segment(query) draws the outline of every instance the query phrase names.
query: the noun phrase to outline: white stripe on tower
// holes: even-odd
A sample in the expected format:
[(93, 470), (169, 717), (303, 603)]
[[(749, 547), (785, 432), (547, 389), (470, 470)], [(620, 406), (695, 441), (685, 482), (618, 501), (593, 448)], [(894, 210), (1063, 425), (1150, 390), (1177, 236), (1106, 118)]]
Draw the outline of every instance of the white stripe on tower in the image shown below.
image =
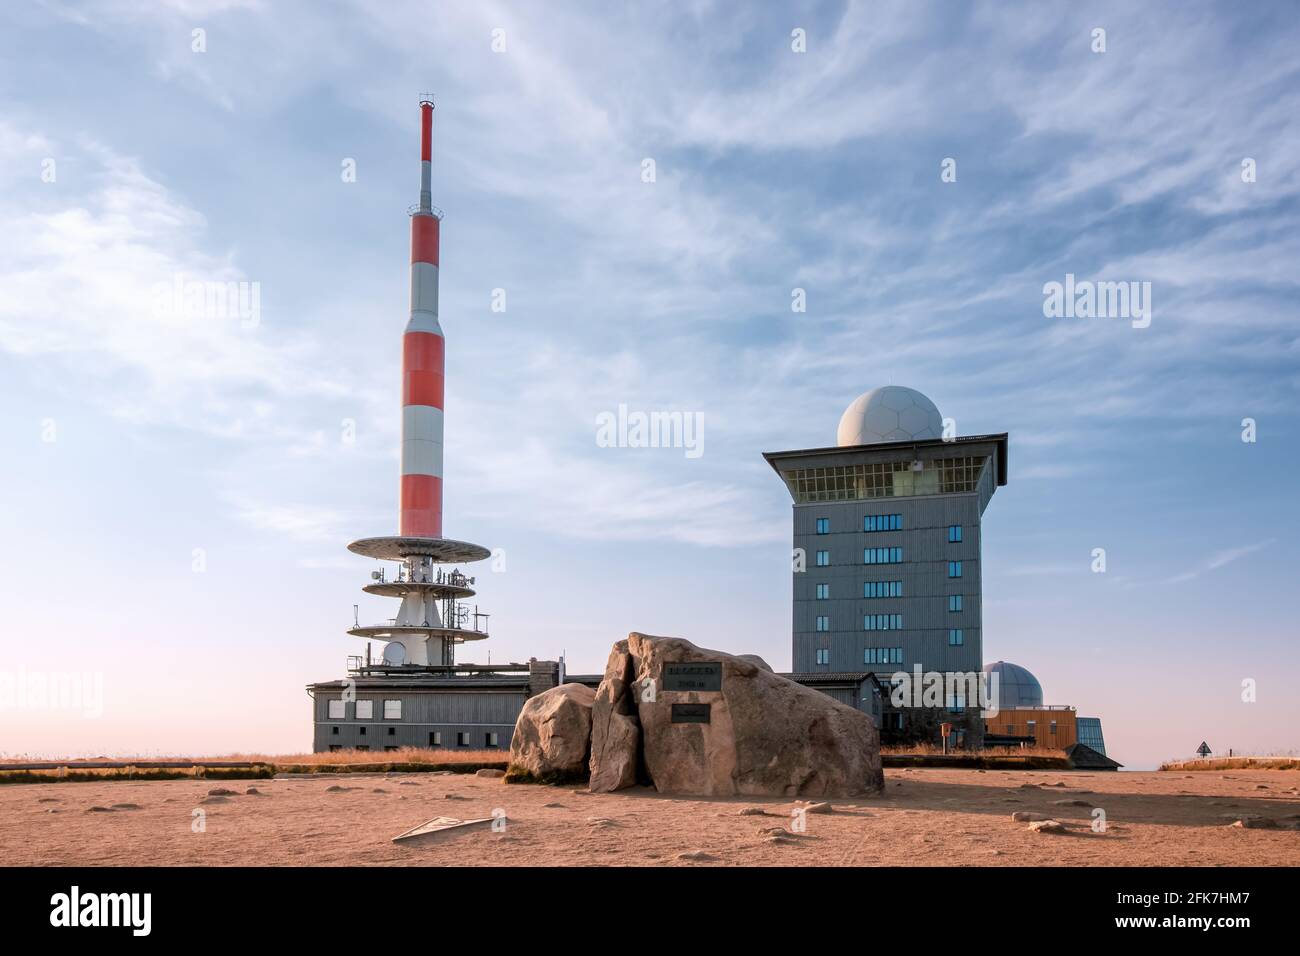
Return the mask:
[(412, 216), (411, 311), (403, 340), (403, 407), (399, 533), (403, 536), (442, 538), (443, 423), (445, 344), (438, 318), (438, 274), (440, 221), (431, 209), (431, 132), (433, 103), (426, 99), (421, 101), (421, 189), (419, 210)]

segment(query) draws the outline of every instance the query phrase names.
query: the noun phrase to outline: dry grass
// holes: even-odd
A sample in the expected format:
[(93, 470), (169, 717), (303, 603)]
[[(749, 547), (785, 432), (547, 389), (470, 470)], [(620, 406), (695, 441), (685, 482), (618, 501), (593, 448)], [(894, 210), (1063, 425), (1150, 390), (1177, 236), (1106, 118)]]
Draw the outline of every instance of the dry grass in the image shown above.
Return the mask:
[(268, 764), (274, 766), (289, 764), (300, 766), (343, 765), (397, 762), (446, 765), (494, 763), (507, 760), (508, 752), (501, 750), (437, 749), (407, 747), (392, 751), (368, 751), (346, 750), (333, 752), (286, 754), (241, 753), (199, 756), (187, 755), (119, 755), (90, 758), (66, 758), (7, 756), (0, 758), (0, 771), (8, 764), (19, 764), (39, 762), (58, 762), (74, 769), (82, 762), (111, 760), (124, 763), (169, 761), (214, 762), (239, 762)]
[(5, 767), (23, 763), (52, 762), (48, 758), (39, 761), (9, 757), (0, 760), (0, 783), (89, 782), (118, 779), (145, 780), (175, 779), (188, 777), (210, 779), (224, 778), (235, 779), (263, 778), (283, 773), (419, 772), (443, 769), (466, 773), (487, 768), (506, 770), (509, 755), (503, 750), (482, 750), (403, 748), (393, 751), (344, 751), (280, 755), (244, 753), (202, 757), (170, 756), (93, 758), (97, 760), (110, 759), (127, 764), (166, 761), (221, 762), (241, 762), (258, 765), (253, 767), (235, 768), (204, 766), (192, 768), (125, 767), (113, 768), (79, 767), (86, 759), (59, 761), (66, 769), (17, 770)]
[(1160, 771), (1212, 771), (1235, 770), (1300, 770), (1300, 758), (1293, 756), (1262, 756), (1244, 756), (1166, 761), (1160, 765)]
[(471, 750), (467, 749), (435, 749), (408, 747), (392, 751), (367, 751), (345, 750), (331, 752), (271, 755), (267, 754), (232, 754), (209, 758), (216, 760), (263, 762), (278, 766), (290, 765), (301, 766), (338, 766), (358, 764), (390, 763), (427, 764), (437, 766), (452, 766), (466, 764), (494, 764), (508, 760), (508, 752), (500, 749)]
[[(1059, 749), (1034, 746), (1030, 747), (996, 747), (982, 749), (978, 751), (950, 750), (950, 755), (976, 755), (986, 757), (1047, 757), (1064, 758), (1064, 751)], [(919, 755), (930, 756), (943, 754), (942, 747), (929, 743), (885, 746), (880, 749), (883, 756), (904, 756)]]
[(219, 768), (206, 767), (184, 768), (77, 768), (76, 762), (69, 762), (66, 769), (10, 770), (0, 763), (0, 784), (35, 783), (68, 783), (101, 782), (116, 780), (149, 781), (184, 779), (188, 778), (212, 780), (223, 779), (264, 779), (274, 776), (274, 768), (266, 766), (246, 768)]

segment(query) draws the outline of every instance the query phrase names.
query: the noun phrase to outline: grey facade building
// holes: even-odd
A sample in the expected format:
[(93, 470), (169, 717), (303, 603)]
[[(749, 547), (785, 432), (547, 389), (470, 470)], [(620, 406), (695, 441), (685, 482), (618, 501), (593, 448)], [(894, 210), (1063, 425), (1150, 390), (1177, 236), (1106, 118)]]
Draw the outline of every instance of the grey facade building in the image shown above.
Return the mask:
[[(945, 438), (937, 410), (924, 396), (909, 389), (890, 387), (868, 392), (852, 404), (841, 421), (838, 446), (765, 453), (764, 457), (785, 483), (793, 499), (793, 575), (792, 668), (799, 673), (872, 672), (887, 688), (897, 671), (978, 674), (982, 671), (981, 519), (996, 489), (1007, 482), (1007, 434)], [(977, 701), (953, 694), (944, 704), (973, 737), (983, 736)], [(883, 730), (900, 732), (923, 715), (890, 707), (886, 701)]]
[(372, 665), (353, 657), (347, 679), (314, 683), (308, 689), (313, 701), (313, 752), (350, 749), (382, 751), (405, 747), (508, 751), (517, 717), (528, 698), (566, 680), (597, 686), (600, 675), (563, 676), (562, 663), (533, 660), (526, 664), (482, 665), (464, 664), (443, 667)]

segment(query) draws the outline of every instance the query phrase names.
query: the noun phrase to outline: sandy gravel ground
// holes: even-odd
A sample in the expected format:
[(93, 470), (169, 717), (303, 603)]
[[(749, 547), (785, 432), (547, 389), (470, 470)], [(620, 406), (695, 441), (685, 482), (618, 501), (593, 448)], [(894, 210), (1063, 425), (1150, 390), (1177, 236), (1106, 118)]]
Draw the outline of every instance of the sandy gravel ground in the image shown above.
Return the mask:
[[(782, 836), (790, 828), (789, 800), (748, 798), (719, 800), (668, 797), (640, 789), (604, 796), (461, 775), (351, 775), (220, 782), (180, 781), (6, 785), (0, 788), (0, 859), (7, 865), (903, 865), (1300, 865), (1300, 771), (1077, 773), (914, 769), (887, 771), (887, 790), (879, 797), (834, 801), (830, 814), (807, 814), (807, 833)], [(435, 816), (486, 817), (499, 807), (508, 818), (505, 832), (465, 831), (398, 845), (390, 838)], [(1065, 833), (1036, 833), (1010, 818), (1013, 811), (1042, 812), (1068, 825)], [(1231, 826), (1242, 815), (1276, 821), (1277, 829)], [(1108, 832), (1095, 834), (1091, 827), (1093, 806), (1106, 811)], [(195, 809), (204, 811), (205, 832), (192, 832)], [(212, 800), (207, 793), (220, 786), (237, 794)], [(756, 807), (771, 815), (740, 813)]]

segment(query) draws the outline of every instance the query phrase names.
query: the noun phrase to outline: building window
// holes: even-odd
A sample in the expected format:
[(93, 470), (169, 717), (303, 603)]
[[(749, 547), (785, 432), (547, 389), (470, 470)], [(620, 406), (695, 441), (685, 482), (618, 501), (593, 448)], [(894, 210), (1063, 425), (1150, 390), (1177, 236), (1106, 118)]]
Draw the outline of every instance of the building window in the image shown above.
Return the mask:
[(868, 548), (864, 550), (864, 564), (879, 564), (902, 563), (902, 547), (893, 548)]
[(815, 622), (815, 629), (819, 632), (826, 632), (830, 630), (829, 620), (829, 616), (817, 616)]
[(1052, 720), (1049, 724), (1049, 733), (1054, 736), (1057, 734), (1057, 720)]
[(339, 729), (336, 725), (332, 729), (332, 734), (334, 735), (338, 735), (339, 733)]
[(823, 534), (828, 534), (830, 531), (830, 523), (829, 518), (816, 518), (816, 533), (820, 535)]
[(498, 732), (485, 732), (485, 746), (489, 748), (494, 748), (498, 747)]
[(830, 661), (830, 652), (829, 648), (818, 648), (816, 651), (816, 663), (819, 665), (829, 665)]
[(329, 719), (346, 719), (346, 705), (344, 701), (340, 699), (332, 699), (328, 701), (328, 715)]
[(363, 725), (358, 728), (359, 735), (367, 735), (367, 727)]
[(960, 612), (963, 608), (963, 595), (950, 595), (948, 602), (948, 610), (951, 612)]
[(387, 727), (387, 736), (395, 736), (395, 727)]
[(457, 746), (461, 747), (465, 747), (469, 746), (470, 740), (469, 741), (470, 735), (468, 732), (457, 732)]
[(829, 583), (818, 583), (816, 586), (816, 600), (825, 600), (829, 598)]
[(1027, 736), (1033, 737), (1036, 739), (1036, 720), (1027, 720)]
[(962, 561), (948, 561), (948, 578), (958, 578), (962, 577)]
[(373, 719), (373, 700), (357, 700), (355, 706), (355, 715), (357, 719)]
[(385, 720), (398, 720), (402, 719), (402, 703), (400, 699), (390, 699), (383, 702), (383, 716)]
[(892, 647), (876, 648), (865, 648), (864, 659), (864, 664), (901, 664), (903, 660), (903, 649), (899, 647)]
[(959, 628), (949, 630), (949, 642), (950, 646), (959, 646), (964, 644), (964, 639), (963, 630)]
[(816, 566), (822, 567), (830, 565), (830, 554), (828, 550), (820, 550), (816, 552)]
[(884, 515), (867, 515), (864, 519), (864, 532), (895, 531), (902, 529), (902, 518), (900, 514), (888, 514)]
[(864, 583), (864, 599), (900, 597), (903, 595), (902, 581), (869, 581)]
[(965, 699), (964, 694), (955, 691), (948, 698), (947, 702), (949, 711), (955, 713), (959, 713), (965, 709)]
[(962, 525), (953, 525), (948, 527), (948, 541), (951, 543), (960, 543), (962, 540)]
[(429, 738), (428, 742), (430, 747), (440, 747), (442, 744), (442, 737), (441, 732), (435, 731), (429, 733)]
[(864, 630), (897, 630), (902, 628), (902, 614), (876, 614), (864, 616)]
[(925, 462), (923, 470), (913, 471), (912, 459), (909, 455), (906, 460), (791, 470), (781, 472), (797, 503), (819, 502), (937, 494), (949, 494), (975, 491), (985, 460), (984, 456), (942, 459)]

